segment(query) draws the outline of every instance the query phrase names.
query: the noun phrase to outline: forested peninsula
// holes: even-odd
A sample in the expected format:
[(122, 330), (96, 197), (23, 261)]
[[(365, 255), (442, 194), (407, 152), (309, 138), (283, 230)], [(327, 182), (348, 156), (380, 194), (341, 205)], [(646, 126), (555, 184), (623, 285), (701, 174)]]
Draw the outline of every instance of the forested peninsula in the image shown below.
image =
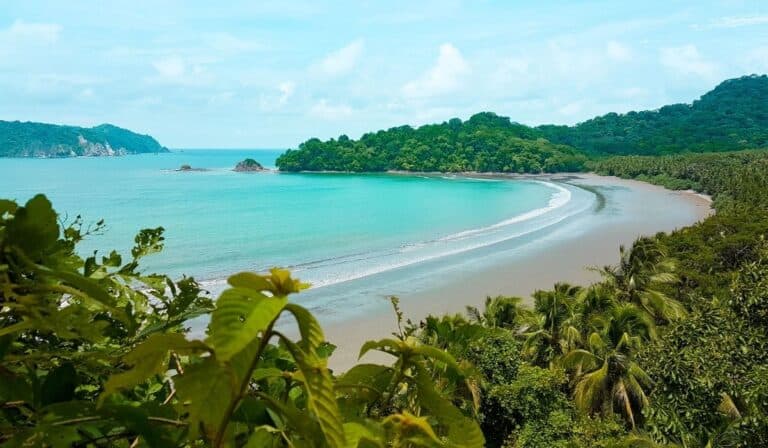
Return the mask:
[(539, 173), (544, 172), (581, 171), (588, 168), (587, 160), (612, 155), (659, 155), (685, 152), (730, 151), (768, 146), (768, 76), (751, 75), (725, 81), (693, 103), (669, 105), (653, 111), (631, 112), (624, 114), (611, 113), (573, 126), (546, 126), (529, 127), (490, 112), (479, 113), (465, 121), (455, 118), (446, 122), (418, 127), (403, 126), (365, 134), (357, 141), (344, 136), (326, 141), (311, 139), (288, 151), (276, 160), (280, 171), (327, 171), (376, 172), (391, 170), (415, 171)]
[(159, 144), (153, 137), (136, 133), (110, 124), (104, 124), (88, 128), (31, 122), (9, 121), (0, 121), (0, 157), (22, 157), (53, 158), (83, 156), (111, 156), (132, 154), (168, 152), (168, 149)]

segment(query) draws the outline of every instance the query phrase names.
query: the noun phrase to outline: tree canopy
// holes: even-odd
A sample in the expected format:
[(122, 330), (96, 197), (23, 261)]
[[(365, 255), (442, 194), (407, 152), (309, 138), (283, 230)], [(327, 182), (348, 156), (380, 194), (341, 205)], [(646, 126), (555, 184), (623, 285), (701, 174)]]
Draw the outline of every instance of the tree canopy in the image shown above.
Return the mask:
[(414, 171), (531, 173), (581, 171), (587, 168), (586, 160), (613, 155), (658, 155), (693, 152), (734, 151), (768, 146), (768, 76), (751, 75), (725, 81), (691, 104), (672, 104), (653, 111), (629, 112), (624, 114), (610, 113), (573, 126), (548, 125), (529, 127), (490, 112), (478, 113), (465, 121), (455, 118), (445, 122), (417, 127), (403, 126), (365, 134), (357, 141), (344, 136), (324, 141), (314, 138), (300, 144), (298, 149), (289, 150), (278, 158), (277, 165), (281, 171), (336, 171), (369, 172), (392, 170)]

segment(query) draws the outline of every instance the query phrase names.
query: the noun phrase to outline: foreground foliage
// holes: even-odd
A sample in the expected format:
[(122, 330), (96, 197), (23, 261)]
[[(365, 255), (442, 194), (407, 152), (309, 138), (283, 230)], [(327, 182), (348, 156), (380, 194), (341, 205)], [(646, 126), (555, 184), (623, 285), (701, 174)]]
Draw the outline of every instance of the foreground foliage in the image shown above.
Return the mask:
[[(333, 347), (326, 342), (320, 325), (308, 311), (287, 299), (307, 286), (277, 268), (267, 275), (241, 273), (228, 278), (229, 286), (213, 304), (191, 277), (175, 282), (164, 276), (140, 272), (140, 258), (162, 249), (162, 228), (141, 231), (126, 263), (118, 253), (81, 259), (75, 252), (76, 244), (96, 229), (84, 229), (79, 219), (62, 228), (47, 198), (38, 195), (22, 207), (11, 201), (0, 201), (0, 441), (9, 446), (303, 446), (310, 447), (441, 446), (483, 447), (484, 437), (473, 417), (476, 409), (467, 372), (445, 351), (426, 345), (404, 331), (394, 338), (366, 343), (360, 353), (378, 349), (395, 357), (393, 366), (361, 364), (335, 379), (326, 364)], [(211, 317), (204, 340), (189, 337), (189, 320), (205, 314)], [(287, 336), (295, 325), (298, 340)]]

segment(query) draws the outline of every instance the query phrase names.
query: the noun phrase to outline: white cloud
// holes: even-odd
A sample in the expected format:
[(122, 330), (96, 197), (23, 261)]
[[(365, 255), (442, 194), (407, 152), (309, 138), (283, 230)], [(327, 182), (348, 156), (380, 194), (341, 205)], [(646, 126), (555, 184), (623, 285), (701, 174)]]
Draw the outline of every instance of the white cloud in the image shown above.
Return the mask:
[(359, 39), (352, 42), (344, 47), (329, 54), (321, 61), (316, 66), (316, 70), (322, 74), (328, 76), (337, 76), (345, 74), (351, 71), (356, 65), (364, 49), (364, 42)]
[(748, 26), (763, 25), (768, 24), (768, 15), (753, 15), (751, 16), (725, 17), (714, 20), (706, 27), (710, 28), (735, 28)]
[(163, 101), (162, 97), (158, 96), (144, 96), (128, 101), (127, 103), (130, 107), (139, 108), (152, 107), (162, 105)]
[(630, 87), (628, 88), (620, 89), (616, 92), (617, 96), (621, 98), (630, 99), (639, 98), (647, 96), (651, 92), (647, 88), (637, 87)]
[(221, 105), (230, 103), (235, 96), (235, 93), (231, 91), (226, 91), (217, 93), (209, 97), (208, 104), (213, 105)]
[(331, 121), (343, 119), (348, 117), (353, 114), (353, 110), (350, 106), (343, 104), (331, 104), (325, 99), (321, 99), (312, 106), (309, 111), (310, 115), (317, 118)]
[(89, 100), (94, 98), (95, 97), (95, 93), (93, 89), (91, 88), (86, 88), (81, 91), (80, 91), (78, 95), (78, 99), (83, 100)]
[(62, 25), (46, 23), (31, 23), (16, 19), (9, 27), (0, 30), (0, 66), (12, 65), (18, 67), (21, 63), (39, 60), (44, 63), (49, 62), (47, 56), (51, 47), (59, 40), (62, 29)]
[(295, 92), (296, 87), (294, 81), (285, 81), (278, 84), (275, 91), (266, 94), (262, 93), (259, 99), (259, 105), (262, 111), (268, 112), (269, 111), (274, 111), (281, 108), (286, 105)]
[(219, 33), (211, 33), (204, 36), (204, 43), (213, 50), (218, 53), (235, 54), (253, 51), (261, 48), (261, 46), (258, 42), (239, 38), (229, 33), (223, 32)]
[(278, 89), (281, 94), (278, 100), (279, 104), (285, 104), (295, 92), (295, 84), (291, 81), (286, 81), (279, 84)]
[(186, 72), (186, 64), (182, 58), (176, 56), (160, 60), (154, 62), (153, 66), (161, 77), (171, 79), (177, 79), (182, 77)]
[(53, 44), (58, 40), (63, 26), (57, 24), (41, 23), (31, 23), (20, 20), (16, 20), (10, 27), (4, 30), (0, 31), (0, 36), (4, 39), (8, 39), (15, 43)]
[(201, 85), (211, 82), (211, 77), (206, 71), (205, 67), (198, 63), (191, 62), (179, 56), (170, 56), (165, 58), (154, 61), (152, 65), (156, 71), (157, 76), (151, 80), (169, 83), (187, 85)]
[(514, 77), (528, 74), (530, 68), (530, 64), (528, 60), (517, 58), (509, 58), (502, 61), (495, 72), (495, 76), (504, 77)]
[(690, 44), (685, 46), (665, 48), (661, 49), (660, 62), (666, 67), (671, 70), (684, 75), (691, 75), (710, 78), (715, 76), (718, 68), (712, 63), (704, 59), (698, 50), (696, 46)]
[(409, 82), (404, 85), (402, 90), (405, 96), (414, 98), (435, 96), (455, 90), (459, 85), (462, 77), (470, 71), (470, 67), (458, 49), (449, 42), (440, 46), (438, 58), (434, 66), (430, 69), (418, 79)]
[(558, 109), (558, 113), (569, 116), (575, 115), (581, 112), (583, 108), (583, 104), (579, 101), (571, 102), (566, 104), (562, 106)]
[(631, 59), (632, 53), (629, 47), (618, 42), (614, 41), (608, 41), (606, 48), (606, 52), (609, 58), (615, 61), (627, 61)]

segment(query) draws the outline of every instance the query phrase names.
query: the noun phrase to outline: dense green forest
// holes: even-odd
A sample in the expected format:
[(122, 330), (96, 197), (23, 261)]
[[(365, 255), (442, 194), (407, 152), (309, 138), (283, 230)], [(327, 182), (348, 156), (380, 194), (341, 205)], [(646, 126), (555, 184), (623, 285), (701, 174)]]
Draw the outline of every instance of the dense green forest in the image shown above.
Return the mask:
[(163, 147), (151, 136), (138, 134), (109, 124), (105, 124), (89, 128), (29, 122), (9, 121), (0, 121), (0, 157), (65, 157), (89, 155), (93, 156), (167, 152), (167, 148)]
[(611, 113), (573, 126), (546, 125), (534, 128), (512, 122), (508, 119), (488, 112), (477, 114), (465, 121), (455, 118), (443, 123), (414, 128), (405, 126), (363, 135), (358, 141), (344, 136), (323, 142), (318, 139), (309, 140), (282, 155), (276, 162), (281, 171), (379, 171), (394, 170), (459, 172), (464, 171), (530, 173), (584, 170), (586, 157), (603, 157), (607, 155), (654, 155), (687, 152), (729, 151), (768, 146), (768, 76), (753, 75), (725, 81), (693, 103), (669, 105), (654, 111), (631, 112), (624, 114)]
[[(691, 187), (713, 195), (718, 212), (701, 223), (672, 233), (643, 238), (618, 252), (617, 264), (600, 268), (602, 280), (592, 285), (559, 284), (533, 294), (533, 308), (517, 297), (488, 298), (484, 309), (469, 308), (466, 315), (430, 317), (416, 324), (405, 319), (393, 300), (398, 331), (391, 338), (364, 344), (360, 354), (376, 349), (392, 355), (391, 365), (361, 364), (340, 375), (330, 371), (326, 363), (334, 348), (310, 312), (288, 299), (306, 287), (279, 268), (265, 275), (242, 273), (230, 277), (228, 288), (214, 303), (192, 278), (172, 279), (140, 270), (141, 259), (163, 249), (163, 228), (141, 230), (128, 257), (110, 251), (83, 259), (74, 250), (82, 239), (102, 230), (103, 222), (87, 227), (78, 219), (64, 226), (44, 195), (22, 205), (0, 200), (0, 442), (8, 446), (482, 447), (755, 447), (768, 445), (768, 247), (768, 152), (753, 151), (661, 157), (631, 157), (602, 160), (592, 167), (599, 172), (642, 179), (677, 188)], [(202, 315), (211, 317), (205, 339), (193, 339), (187, 332), (189, 320)], [(282, 314), (291, 316), (300, 337), (291, 339), (275, 323)]]
[(725, 81), (693, 103), (668, 105), (653, 111), (630, 112), (625, 114), (612, 113), (589, 120), (572, 127), (548, 125), (537, 128), (545, 138), (558, 143), (567, 144), (592, 153), (626, 155), (651, 155), (687, 152), (724, 151), (749, 149), (768, 145), (768, 76), (751, 75)]
[(572, 147), (554, 144), (540, 137), (537, 131), (491, 113), (479, 113), (464, 121), (455, 119), (439, 124), (422, 126), (416, 129), (405, 126), (363, 135), (359, 140), (352, 140), (345, 136), (323, 142), (315, 138), (302, 143), (297, 150), (289, 150), (277, 159), (277, 167), (283, 171), (322, 171), (326, 170), (368, 172), (392, 170), (457, 172), (468, 171), (525, 173), (536, 172), (582, 171), (587, 158)]

